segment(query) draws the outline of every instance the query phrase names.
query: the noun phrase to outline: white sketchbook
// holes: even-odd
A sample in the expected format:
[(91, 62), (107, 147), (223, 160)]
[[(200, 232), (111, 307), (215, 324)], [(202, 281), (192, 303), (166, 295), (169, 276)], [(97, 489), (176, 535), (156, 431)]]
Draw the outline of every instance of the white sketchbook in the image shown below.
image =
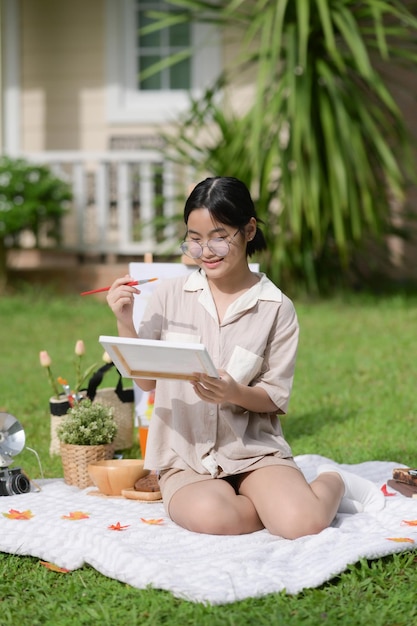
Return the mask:
[(122, 376), (127, 378), (160, 379), (177, 379), (192, 380), (194, 373), (204, 373), (216, 378), (220, 377), (205, 346), (198, 343), (180, 343), (168, 341), (133, 338), (125, 338), (114, 336), (100, 336), (99, 341), (107, 352)]

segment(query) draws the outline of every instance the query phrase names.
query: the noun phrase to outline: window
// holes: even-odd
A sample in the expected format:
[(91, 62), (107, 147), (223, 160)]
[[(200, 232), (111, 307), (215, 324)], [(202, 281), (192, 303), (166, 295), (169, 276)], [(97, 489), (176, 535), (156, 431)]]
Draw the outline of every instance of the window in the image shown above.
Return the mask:
[[(220, 71), (220, 49), (218, 35), (213, 27), (203, 24), (178, 24), (157, 32), (146, 34), (140, 33), (139, 29), (150, 23), (149, 10), (176, 10), (173, 6), (158, 0), (107, 0), (108, 108), (109, 122), (166, 122), (171, 120), (188, 106), (190, 93), (195, 97), (216, 79)], [(142, 73), (156, 63), (174, 55), (180, 55), (191, 46), (193, 54), (190, 58), (184, 54), (180, 62), (162, 69), (158, 73), (147, 76)]]
[(174, 65), (166, 68), (144, 80), (140, 79), (141, 74), (154, 64), (174, 55), (181, 55), (191, 44), (191, 24), (183, 24), (173, 25), (163, 30), (148, 34), (141, 34), (140, 30), (152, 22), (147, 12), (151, 10), (163, 10), (175, 14), (174, 7), (163, 2), (154, 1), (152, 2), (136, 2), (138, 37), (137, 60), (138, 86), (140, 90), (169, 90), (188, 89), (192, 88), (191, 79), (191, 58), (187, 57)]

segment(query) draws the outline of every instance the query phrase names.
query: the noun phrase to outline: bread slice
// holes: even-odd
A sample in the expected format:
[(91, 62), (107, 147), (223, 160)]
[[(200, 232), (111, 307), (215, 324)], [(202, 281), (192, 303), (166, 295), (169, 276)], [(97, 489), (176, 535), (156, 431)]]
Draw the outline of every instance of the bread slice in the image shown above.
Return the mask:
[(134, 487), (136, 491), (149, 492), (153, 492), (160, 491), (158, 477), (155, 473), (151, 473), (137, 480)]
[(123, 490), (122, 494), (125, 498), (145, 501), (154, 501), (161, 500), (162, 496), (159, 487), (159, 483), (157, 474), (151, 473), (137, 480), (133, 489)]

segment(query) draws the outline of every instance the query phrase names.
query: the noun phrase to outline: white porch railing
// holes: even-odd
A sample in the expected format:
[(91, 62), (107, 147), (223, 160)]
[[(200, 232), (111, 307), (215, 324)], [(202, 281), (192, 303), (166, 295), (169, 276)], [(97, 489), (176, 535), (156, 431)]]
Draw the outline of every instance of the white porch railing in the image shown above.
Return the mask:
[[(170, 218), (181, 215), (184, 201), (192, 176), (165, 158), (162, 152), (156, 150), (116, 151), (101, 153), (70, 151), (49, 151), (23, 154), (22, 157), (30, 161), (49, 165), (55, 173), (70, 183), (73, 191), (72, 207), (62, 222), (62, 249), (83, 254), (91, 253), (125, 255), (142, 255), (148, 252), (158, 255), (179, 254), (178, 242), (184, 230), (180, 219), (179, 224)], [(161, 225), (161, 220), (156, 218), (166, 218), (172, 222)]]

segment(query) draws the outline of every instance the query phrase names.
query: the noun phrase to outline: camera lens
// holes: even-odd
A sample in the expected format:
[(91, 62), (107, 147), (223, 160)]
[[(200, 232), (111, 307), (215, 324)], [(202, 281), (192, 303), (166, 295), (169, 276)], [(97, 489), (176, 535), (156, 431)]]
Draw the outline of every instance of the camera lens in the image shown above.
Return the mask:
[(16, 494), (29, 493), (31, 488), (29, 479), (23, 474), (21, 473), (12, 477), (10, 487), (10, 493)]

